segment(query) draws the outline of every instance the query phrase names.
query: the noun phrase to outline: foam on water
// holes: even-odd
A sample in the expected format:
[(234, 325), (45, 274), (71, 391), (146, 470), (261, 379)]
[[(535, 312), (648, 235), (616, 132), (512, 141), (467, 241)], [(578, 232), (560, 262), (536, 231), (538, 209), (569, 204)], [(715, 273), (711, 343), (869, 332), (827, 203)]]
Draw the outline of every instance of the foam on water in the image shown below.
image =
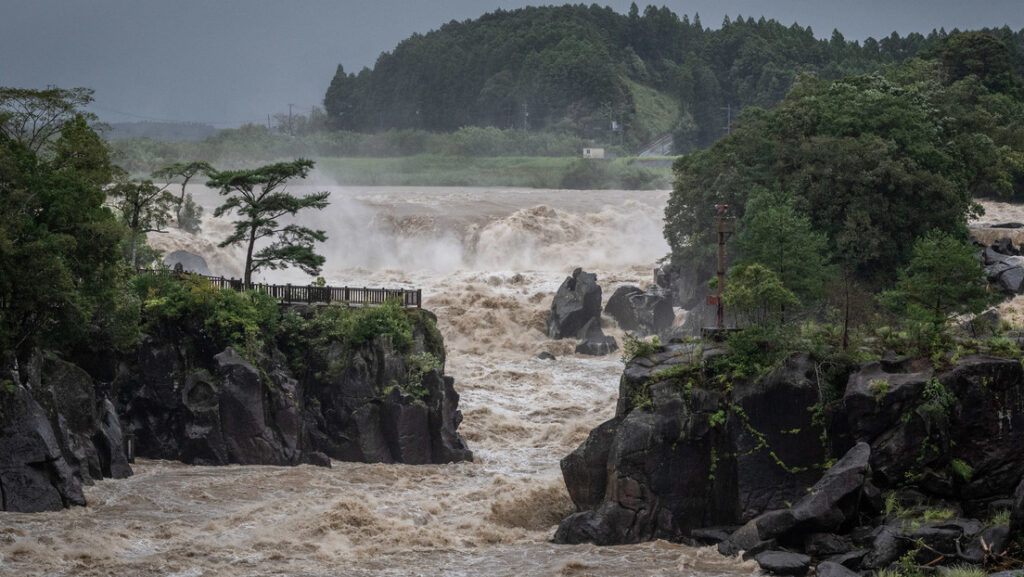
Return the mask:
[[(459, 428), (477, 457), (474, 463), (420, 466), (338, 463), (331, 470), (313, 467), (192, 467), (170, 462), (140, 461), (131, 479), (102, 481), (85, 489), (89, 507), (36, 515), (4, 514), (0, 519), (0, 575), (179, 575), (183, 577), (254, 575), (704, 575), (751, 575), (757, 566), (720, 557), (715, 551), (660, 542), (621, 547), (559, 546), (549, 543), (556, 522), (573, 511), (557, 464), (596, 426), (613, 415), (621, 366), (617, 354), (598, 359), (574, 355), (574, 340), (551, 341), (544, 335), (546, 314), (558, 285), (577, 266), (596, 273), (607, 298), (619, 283), (648, 284), (655, 261), (668, 251), (660, 232), (666, 192), (501, 190), (470, 188), (333, 188), (330, 207), (307, 222), (328, 231), (324, 277), (333, 285), (422, 287), (426, 307), (436, 313), (448, 350), (447, 372), (454, 377), (465, 419)], [(179, 234), (150, 235), (159, 248), (191, 250), (205, 256), (215, 274), (241, 276), (240, 251), (215, 247), (231, 225), (206, 219), (203, 238)], [(307, 283), (312, 279), (292, 270), (262, 276), (265, 281)], [(218, 198), (212, 192), (197, 186), (192, 192), (210, 213)], [(534, 358), (541, 350), (555, 354), (556, 362)]]

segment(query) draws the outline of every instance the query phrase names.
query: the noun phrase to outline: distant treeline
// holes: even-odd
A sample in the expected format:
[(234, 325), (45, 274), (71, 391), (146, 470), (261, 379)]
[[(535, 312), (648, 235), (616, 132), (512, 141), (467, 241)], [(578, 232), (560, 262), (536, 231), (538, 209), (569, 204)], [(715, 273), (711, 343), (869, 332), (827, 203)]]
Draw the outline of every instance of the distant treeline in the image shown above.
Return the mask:
[[(891, 35), (880, 40), (848, 41), (836, 30), (828, 40), (817, 39), (809, 27), (785, 26), (774, 20), (726, 17), (719, 29), (705, 28), (698, 16), (681, 18), (667, 8), (646, 7), (642, 12), (635, 5), (624, 15), (595, 4), (499, 10), (475, 20), (453, 21), (425, 35), (416, 34), (380, 56), (373, 68), (349, 74), (340, 65), (324, 99), (329, 124), (337, 129), (361, 132), (415, 129), (449, 132), (468, 126), (491, 126), (506, 129), (554, 130), (589, 139), (636, 146), (666, 131), (673, 131), (678, 152), (707, 147), (724, 134), (729, 121), (745, 106), (771, 107), (782, 99), (802, 74), (832, 79), (871, 72), (937, 48), (948, 32), (941, 30), (927, 34)], [(1024, 71), (1024, 32), (1005, 28), (985, 31), (1009, 45), (1018, 71)], [(650, 98), (651, 88), (670, 101), (671, 107)], [(659, 115), (648, 109), (653, 105), (668, 113)]]

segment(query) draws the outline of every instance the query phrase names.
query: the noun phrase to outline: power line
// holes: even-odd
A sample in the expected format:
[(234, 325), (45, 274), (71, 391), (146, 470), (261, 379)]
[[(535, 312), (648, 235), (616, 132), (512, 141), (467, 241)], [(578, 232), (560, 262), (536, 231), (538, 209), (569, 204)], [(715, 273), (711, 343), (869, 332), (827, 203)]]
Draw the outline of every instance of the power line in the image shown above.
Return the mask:
[(255, 124), (262, 123), (262, 121), (256, 120), (228, 121), (208, 121), (186, 120), (156, 117), (115, 110), (109, 109), (91, 104), (90, 103), (89, 108), (102, 112), (157, 122), (162, 122), (186, 124), (203, 124), (217, 126), (231, 126), (247, 124)]

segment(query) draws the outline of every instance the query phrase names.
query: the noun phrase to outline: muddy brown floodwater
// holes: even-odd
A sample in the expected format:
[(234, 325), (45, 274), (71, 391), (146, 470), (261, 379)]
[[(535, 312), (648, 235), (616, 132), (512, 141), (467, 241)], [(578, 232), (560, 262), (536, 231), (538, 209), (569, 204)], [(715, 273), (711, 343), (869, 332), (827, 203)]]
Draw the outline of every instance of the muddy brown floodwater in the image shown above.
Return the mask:
[[(755, 574), (756, 565), (722, 557), (712, 548), (699, 549), (663, 542), (618, 547), (566, 546), (549, 543), (558, 521), (573, 511), (557, 463), (586, 437), (589, 430), (613, 415), (622, 365), (616, 354), (598, 358), (574, 355), (574, 341), (549, 341), (544, 334), (545, 316), (557, 286), (577, 265), (597, 274), (606, 298), (621, 283), (649, 284), (656, 260), (668, 252), (660, 230), (667, 191), (585, 191), (466, 188), (366, 188), (322, 187), (332, 190), (331, 207), (306, 221), (327, 231), (325, 279), (333, 285), (422, 287), (426, 307), (437, 314), (449, 353), (446, 372), (454, 377), (465, 418), (460, 430), (476, 456), (474, 462), (429, 467), (335, 462), (333, 467), (195, 467), (172, 462), (138, 460), (129, 480), (105, 480), (85, 489), (89, 506), (54, 513), (0, 515), (0, 576), (68, 575), (213, 576), (442, 575), (465, 576), (718, 576)], [(183, 248), (205, 255), (216, 275), (240, 276), (240, 258), (237, 252), (215, 248), (230, 226), (207, 218), (202, 239), (179, 234), (153, 235), (153, 244), (166, 250)], [(298, 271), (273, 271), (264, 280), (305, 284), (312, 280)], [(192, 190), (210, 213), (218, 198), (198, 186)], [(557, 361), (537, 360), (540, 351), (555, 353)]]

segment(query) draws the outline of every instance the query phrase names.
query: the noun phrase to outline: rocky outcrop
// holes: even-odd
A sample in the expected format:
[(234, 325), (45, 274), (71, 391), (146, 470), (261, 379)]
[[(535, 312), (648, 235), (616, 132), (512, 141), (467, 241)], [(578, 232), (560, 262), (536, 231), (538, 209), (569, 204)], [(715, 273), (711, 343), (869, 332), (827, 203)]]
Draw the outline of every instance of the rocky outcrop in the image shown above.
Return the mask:
[(713, 260), (708, 259), (701, 261), (696, 261), (685, 267), (671, 264), (655, 270), (654, 275), (655, 284), (660, 288), (668, 291), (674, 305), (687, 310), (691, 310), (704, 302), (707, 292), (707, 282), (715, 275), (715, 264)]
[[(179, 460), (199, 465), (248, 464), (294, 465), (300, 463), (329, 464), (331, 460), (420, 464), (472, 460), (472, 454), (457, 431), (462, 418), (452, 380), (437, 369), (415, 374), (410, 371), (409, 354), (395, 351), (390, 337), (383, 334), (370, 343), (352, 349), (338, 341), (308, 355), (313, 366), (298, 380), (290, 371), (285, 357), (275, 350), (248, 360), (230, 347), (213, 355), (185, 339), (147, 337), (139, 349), (137, 377), (122, 385), (127, 401), (126, 413), (137, 438), (137, 454), (144, 457)], [(443, 343), (430, 341), (420, 329), (412, 353), (429, 353), (436, 359), (444, 358)]]
[(600, 318), (593, 318), (579, 332), (578, 337), (581, 339), (575, 349), (575, 353), (595, 356), (601, 356), (609, 354), (617, 350), (618, 348), (615, 338), (604, 334), (600, 322)]
[(577, 336), (591, 320), (600, 318), (601, 311), (602, 293), (595, 274), (585, 272), (578, 267), (560, 286), (553, 300), (547, 322), (547, 335), (553, 339), (572, 338)]
[(320, 378), (307, 381), (302, 395), (306, 400), (304, 415), (309, 446), (335, 459), (352, 461), (421, 464), (472, 460), (472, 454), (457, 431), (462, 419), (453, 379), (438, 370), (426, 371), (417, 382), (410, 382), (406, 356), (395, 352), (389, 338), (378, 338), (373, 344), (354, 351), (347, 351), (340, 345), (331, 346), (326, 353), (326, 366), (344, 367)]
[(1005, 237), (999, 239), (993, 244), (982, 249), (979, 256), (989, 282), (1007, 294), (1019, 294), (1024, 291), (1024, 257), (1020, 256), (1020, 251), (1014, 247), (1011, 238)]
[[(810, 564), (830, 561), (825, 570), (834, 572), (882, 569), (913, 550), (920, 563), (980, 562), (1003, 551), (1024, 524), (1024, 453), (1024, 373), (1020, 361), (976, 355), (959, 359), (952, 367), (937, 373), (929, 363), (904, 359), (879, 361), (831, 373), (843, 384), (840, 397), (831, 402), (821, 396), (823, 367), (807, 355), (794, 355), (765, 377), (721, 388), (706, 360), (718, 357), (713, 344), (669, 344), (648, 357), (633, 359), (623, 371), (615, 417), (594, 430), (585, 442), (562, 461), (563, 477), (578, 511), (561, 522), (555, 537), (556, 542), (615, 544), (658, 538), (702, 544), (718, 542), (721, 552), (756, 558), (765, 569), (779, 574), (804, 574)], [(983, 522), (1001, 508), (1013, 510), (1009, 526)]]
[[(305, 356), (297, 379), (287, 358), (272, 344), (244, 355), (232, 347), (217, 351), (208, 335), (184, 323), (151, 326), (131, 357), (123, 359), (110, 382), (96, 380), (80, 366), (38, 351), (22, 364), (6, 353), (0, 364), (0, 510), (41, 511), (85, 504), (81, 486), (102, 478), (130, 476), (125, 435), (133, 435), (136, 456), (173, 460), (198, 465), (248, 464), (295, 465), (302, 463), (330, 466), (331, 458), (366, 462), (441, 463), (472, 460), (472, 454), (457, 430), (462, 419), (453, 379), (443, 374), (444, 344), (429, 312), (409, 311), (412, 341), (404, 334), (403, 351), (395, 351), (390, 334), (380, 334), (370, 342), (353, 347), (338, 340), (300, 352)], [(314, 309), (306, 306), (304, 314), (311, 315)]]
[(553, 300), (547, 322), (547, 334), (552, 339), (576, 338), (580, 341), (575, 349), (577, 353), (595, 356), (602, 356), (619, 349), (614, 337), (606, 336), (601, 327), (601, 309), (602, 291), (596, 280), (596, 275), (584, 272), (578, 268), (561, 285)]
[(623, 330), (632, 332), (639, 336), (660, 334), (672, 327), (675, 318), (671, 300), (666, 295), (659, 292), (644, 291), (634, 285), (624, 285), (617, 288), (605, 306), (604, 313), (612, 317)]
[(0, 510), (27, 512), (54, 510), (85, 503), (82, 486), (103, 478), (122, 478), (130, 475), (120, 424), (112, 403), (104, 397), (97, 397), (95, 383), (81, 368), (59, 359), (36, 353), (21, 368), (11, 359), (3, 372), (0, 404), (3, 426), (0, 436)]
[(294, 465), (301, 461), (299, 438), (301, 420), (296, 402), (296, 383), (281, 366), (266, 358), (264, 366), (256, 367), (230, 348), (204, 360), (186, 345), (146, 338), (139, 349), (137, 381), (121, 385), (130, 392), (126, 413), (136, 436), (137, 455), (153, 458), (177, 460), (197, 465), (251, 464)]

